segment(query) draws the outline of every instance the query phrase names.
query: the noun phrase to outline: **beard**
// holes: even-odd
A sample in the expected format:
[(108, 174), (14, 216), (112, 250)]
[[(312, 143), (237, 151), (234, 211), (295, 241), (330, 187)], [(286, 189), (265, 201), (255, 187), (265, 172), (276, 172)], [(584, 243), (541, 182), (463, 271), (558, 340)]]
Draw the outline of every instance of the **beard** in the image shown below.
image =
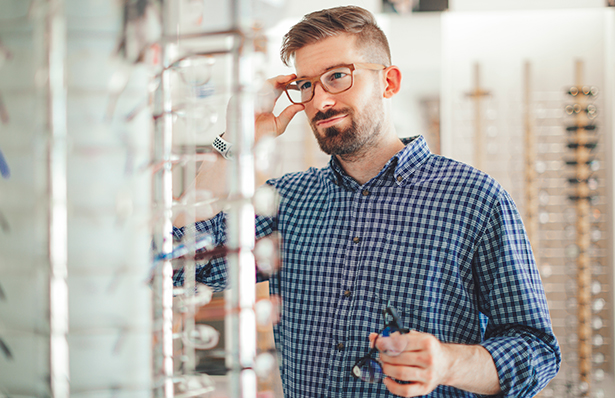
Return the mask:
[[(362, 151), (366, 151), (371, 148), (382, 131), (384, 113), (381, 99), (374, 98), (374, 101), (370, 101), (368, 106), (364, 108), (359, 116), (352, 108), (344, 108), (336, 110), (330, 109), (324, 112), (319, 112), (314, 116), (310, 122), (314, 135), (322, 151), (329, 155), (346, 155), (357, 154)], [(335, 126), (328, 127), (319, 132), (316, 125), (318, 121), (327, 119), (337, 115), (343, 115), (347, 115), (350, 122), (349, 126), (342, 128)]]

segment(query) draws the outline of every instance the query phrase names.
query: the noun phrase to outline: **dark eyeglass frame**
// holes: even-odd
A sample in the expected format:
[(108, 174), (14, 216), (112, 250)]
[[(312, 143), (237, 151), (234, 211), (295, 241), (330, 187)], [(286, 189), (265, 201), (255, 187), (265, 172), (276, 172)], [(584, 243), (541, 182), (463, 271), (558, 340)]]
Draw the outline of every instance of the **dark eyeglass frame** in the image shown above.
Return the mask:
[[(387, 308), (382, 311), (385, 326), (383, 329), (374, 340), (373, 346), (366, 355), (356, 361), (351, 370), (352, 377), (371, 383), (380, 381), (373, 376), (378, 372), (383, 374), (381, 364), (375, 359), (374, 355), (378, 350), (376, 343), (380, 336), (387, 337), (392, 333), (397, 332), (401, 334), (406, 334), (410, 332), (410, 329), (400, 327), (401, 323), (397, 312), (395, 308), (387, 305)], [(366, 379), (362, 377), (362, 369), (367, 367), (369, 370), (370, 379)], [(389, 322), (386, 317), (390, 315), (392, 319)]]
[[(321, 74), (317, 76), (309, 78), (300, 78), (294, 79), (287, 83), (284, 90), (289, 100), (294, 104), (305, 104), (311, 101), (314, 97), (316, 83), (320, 83), (323, 90), (331, 94), (338, 94), (350, 90), (354, 84), (354, 71), (357, 69), (363, 69), (379, 71), (387, 68), (387, 66), (381, 64), (365, 63), (353, 63), (351, 64), (345, 64), (336, 66), (328, 69)], [(350, 69), (351, 82), (348, 88), (338, 91), (330, 91), (321, 80), (322, 76), (336, 69), (342, 68), (346, 67)], [(299, 102), (293, 101), (288, 90), (295, 90), (299, 91), (298, 88), (293, 88), (292, 86), (296, 87), (297, 81), (306, 82), (310, 82), (312, 85), (312, 92), (310, 98)]]

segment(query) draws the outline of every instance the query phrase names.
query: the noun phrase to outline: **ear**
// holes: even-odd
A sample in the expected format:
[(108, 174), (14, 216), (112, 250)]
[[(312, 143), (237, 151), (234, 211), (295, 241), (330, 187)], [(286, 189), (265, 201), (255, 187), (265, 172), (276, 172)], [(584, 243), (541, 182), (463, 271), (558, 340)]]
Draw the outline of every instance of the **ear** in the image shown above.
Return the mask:
[(383, 95), (384, 98), (391, 98), (400, 91), (401, 85), (401, 71), (397, 66), (393, 65), (388, 67), (383, 71), (384, 77), (385, 89)]

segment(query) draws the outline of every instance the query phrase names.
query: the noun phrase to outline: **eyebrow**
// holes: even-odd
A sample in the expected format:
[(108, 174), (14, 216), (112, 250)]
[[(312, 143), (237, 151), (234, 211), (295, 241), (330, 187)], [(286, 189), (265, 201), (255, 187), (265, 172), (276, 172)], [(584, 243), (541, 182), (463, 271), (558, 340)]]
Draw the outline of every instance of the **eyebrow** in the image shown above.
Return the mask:
[[(342, 66), (350, 65), (352, 64), (346, 63), (341, 63), (325, 68), (322, 73), (315, 75), (316, 76), (326, 72), (332, 69)], [(298, 79), (304, 79), (312, 77), (315, 77), (313, 76), (308, 76), (302, 75), (304, 76), (299, 76)]]

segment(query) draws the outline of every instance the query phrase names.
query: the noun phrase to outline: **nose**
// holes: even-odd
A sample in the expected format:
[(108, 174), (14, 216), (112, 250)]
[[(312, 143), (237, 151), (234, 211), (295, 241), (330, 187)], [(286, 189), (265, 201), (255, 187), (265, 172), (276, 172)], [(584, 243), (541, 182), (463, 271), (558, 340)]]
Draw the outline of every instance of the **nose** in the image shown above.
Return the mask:
[(321, 82), (316, 82), (314, 89), (314, 95), (312, 101), (313, 106), (319, 111), (323, 111), (335, 105), (335, 101), (334, 96), (323, 89)]

